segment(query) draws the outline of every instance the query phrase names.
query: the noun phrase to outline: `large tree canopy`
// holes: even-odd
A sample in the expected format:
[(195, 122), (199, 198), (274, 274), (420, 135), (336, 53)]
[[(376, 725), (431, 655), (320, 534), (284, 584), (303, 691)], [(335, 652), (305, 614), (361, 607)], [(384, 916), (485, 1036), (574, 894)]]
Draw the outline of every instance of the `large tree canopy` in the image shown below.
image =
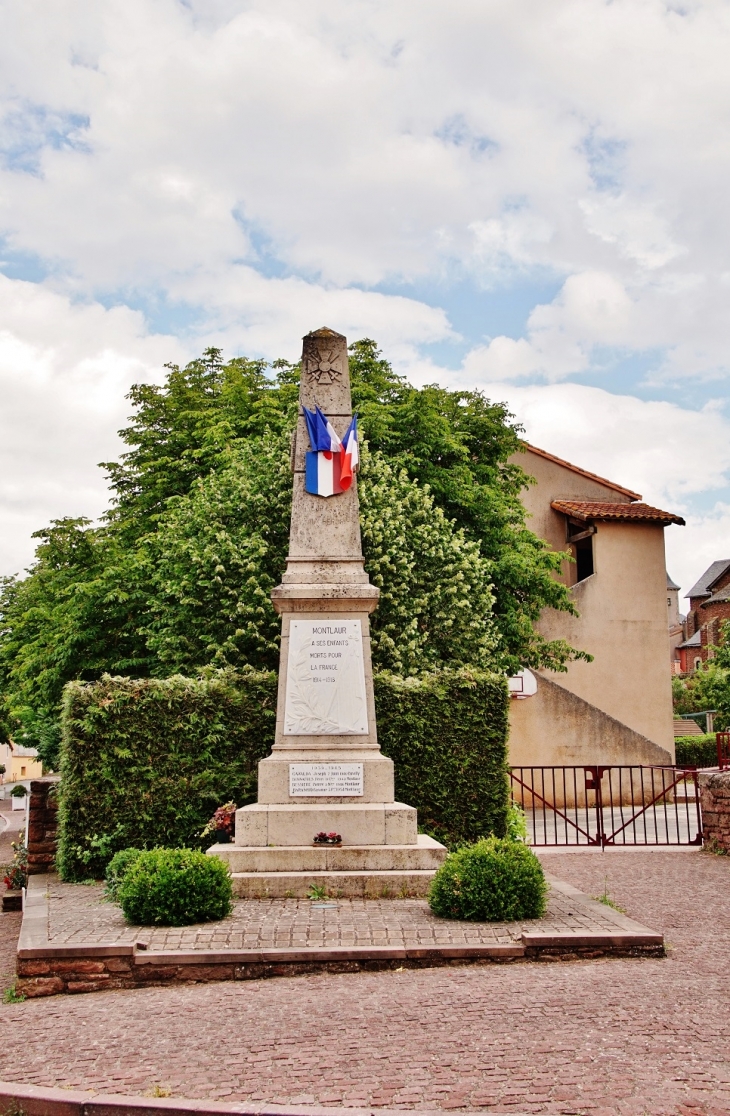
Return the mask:
[[(288, 444), (296, 418), (299, 366), (234, 358), (226, 364), (216, 349), (184, 368), (170, 366), (164, 386), (138, 385), (130, 392), (135, 414), (122, 436), (128, 449), (119, 462), (106, 464), (114, 499), (102, 527), (69, 517), (40, 532), (35, 562), (24, 580), (6, 579), (0, 599), (0, 678), (6, 719), (27, 743), (35, 743), (52, 763), (57, 733), (57, 710), (63, 685), (72, 678), (93, 679), (105, 671), (140, 676), (164, 676), (214, 665), (277, 667), (279, 623), (268, 596), (284, 570), (291, 496)], [(561, 560), (527, 529), (519, 495), (529, 478), (508, 460), (519, 447), (519, 432), (505, 408), (477, 392), (449, 391), (432, 385), (418, 390), (396, 375), (371, 340), (351, 345), (352, 394), (365, 443), (359, 484), (365, 565), (382, 596), (372, 621), (374, 666), (414, 676), (441, 665), (470, 663), (511, 672), (523, 665), (560, 669), (577, 654), (561, 641), (545, 642), (532, 627), (544, 607), (573, 610), (566, 588), (554, 578)]]

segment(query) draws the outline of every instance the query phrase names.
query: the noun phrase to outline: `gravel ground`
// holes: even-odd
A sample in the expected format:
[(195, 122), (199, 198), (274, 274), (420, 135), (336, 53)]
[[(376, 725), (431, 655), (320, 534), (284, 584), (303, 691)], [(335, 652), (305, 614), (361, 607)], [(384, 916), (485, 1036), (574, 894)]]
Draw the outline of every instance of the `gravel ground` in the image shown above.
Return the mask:
[[(0, 1016), (23, 1058), (4, 1062), (2, 1078), (40, 1084), (142, 1094), (160, 1085), (176, 1096), (285, 1102), (524, 1113), (717, 1116), (730, 1113), (730, 859), (696, 852), (611, 851), (544, 855), (547, 871), (594, 896), (607, 892), (633, 918), (665, 933), (669, 944), (668, 958), (497, 965), (334, 975), (101, 993), (83, 997), (59, 997), (0, 1007)], [(7, 942), (17, 933), (17, 916), (0, 916), (0, 938)]]

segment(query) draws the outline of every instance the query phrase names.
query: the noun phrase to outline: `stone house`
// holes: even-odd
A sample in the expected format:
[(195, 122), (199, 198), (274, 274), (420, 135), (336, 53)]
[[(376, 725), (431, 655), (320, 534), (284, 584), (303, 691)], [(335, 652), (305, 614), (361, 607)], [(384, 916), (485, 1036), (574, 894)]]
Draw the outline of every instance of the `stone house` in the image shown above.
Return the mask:
[(689, 601), (689, 610), (686, 621), (686, 638), (678, 647), (682, 673), (688, 673), (696, 669), (713, 656), (713, 646), (720, 642), (720, 627), (723, 620), (730, 620), (730, 559), (714, 561), (687, 594)]
[(563, 563), (561, 578), (570, 588), (579, 616), (545, 609), (537, 628), (547, 639), (562, 639), (594, 656), (593, 662), (572, 662), (566, 672), (535, 671), (531, 696), (519, 693), (510, 704), (510, 761), (513, 765), (662, 764), (673, 762), (674, 746), (668, 608), (669, 592), (664, 549), (664, 529), (671, 524), (685, 524), (681, 517), (643, 503), (639, 494), (530, 445), (511, 459), (537, 481), (522, 494), (530, 528), (555, 550), (569, 551), (575, 561)]

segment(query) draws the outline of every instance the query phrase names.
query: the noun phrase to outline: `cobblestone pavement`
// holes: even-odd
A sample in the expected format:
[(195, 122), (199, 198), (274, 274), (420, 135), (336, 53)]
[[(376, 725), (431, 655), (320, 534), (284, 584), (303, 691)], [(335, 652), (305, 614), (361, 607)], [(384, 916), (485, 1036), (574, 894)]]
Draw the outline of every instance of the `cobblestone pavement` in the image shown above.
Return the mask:
[[(336, 975), (100, 993), (86, 997), (57, 997), (0, 1007), (0, 1017), (22, 1058), (4, 1060), (4, 1078), (44, 1085), (89, 1086), (102, 1091), (145, 1093), (158, 1084), (178, 1096), (287, 1102), (524, 1113), (588, 1113), (592, 1116), (719, 1116), (730, 1111), (730, 859), (695, 852), (592, 852), (545, 855), (547, 871), (595, 896), (607, 891), (632, 917), (667, 934), (670, 955), (664, 960), (633, 959), (545, 964), (527, 963)], [(0, 916), (0, 931), (9, 932), (8, 916)]]
[(302, 947), (306, 948), (373, 945), (389, 947), (510, 943), (521, 940), (522, 931), (615, 933), (616, 924), (603, 914), (606, 909), (591, 910), (556, 892), (551, 892), (545, 919), (502, 924), (453, 922), (433, 917), (425, 900), (379, 900), (351, 899), (329, 900), (316, 903), (294, 899), (248, 900), (238, 901), (231, 916), (222, 921), (181, 928), (156, 928), (128, 926), (119, 907), (103, 900), (103, 886), (65, 885), (53, 877), (50, 891), (49, 939), (55, 944), (125, 943), (144, 942), (150, 951), (169, 950), (210, 950)]

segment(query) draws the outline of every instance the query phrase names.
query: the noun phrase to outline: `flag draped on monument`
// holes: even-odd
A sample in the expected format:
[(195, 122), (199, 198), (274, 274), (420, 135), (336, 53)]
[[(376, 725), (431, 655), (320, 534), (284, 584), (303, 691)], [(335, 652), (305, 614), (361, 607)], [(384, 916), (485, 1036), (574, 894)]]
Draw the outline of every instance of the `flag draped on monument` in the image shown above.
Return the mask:
[(348, 490), (359, 461), (357, 437), (357, 418), (355, 414), (341, 442), (330, 421), (316, 404), (314, 410), (303, 408), (311, 449), (305, 453), (305, 491), (313, 495), (328, 497)]

